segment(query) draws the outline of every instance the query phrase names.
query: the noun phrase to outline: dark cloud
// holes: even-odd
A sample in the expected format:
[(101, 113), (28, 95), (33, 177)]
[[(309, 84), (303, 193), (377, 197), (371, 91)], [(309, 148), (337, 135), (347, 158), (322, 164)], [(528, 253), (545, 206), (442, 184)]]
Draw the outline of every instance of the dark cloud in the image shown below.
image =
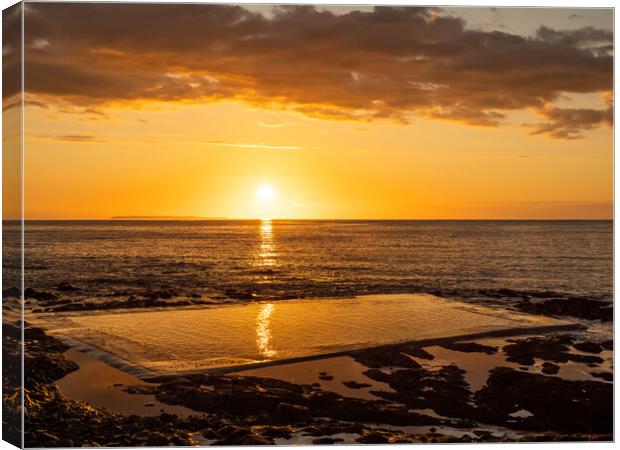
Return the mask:
[(79, 4), (29, 3), (26, 14), (26, 91), (35, 97), (86, 107), (99, 107), (117, 102), (144, 100), (205, 102), (237, 98), (254, 104), (289, 108), (310, 116), (359, 121), (386, 120), (408, 123), (415, 117), (437, 118), (487, 126), (499, 126), (508, 111), (529, 108), (545, 108), (565, 92), (582, 93), (612, 91), (612, 33), (591, 28), (563, 32), (542, 27), (533, 39), (495, 31), (467, 30), (462, 19), (440, 15), (439, 9), (378, 7), (370, 12), (356, 11), (339, 15), (305, 6), (279, 6), (269, 18), (238, 6), (162, 4)]
[(21, 21), (22, 15), (21, 4), (17, 4), (2, 11), (2, 19), (3, 23), (2, 30), (2, 75), (3, 110), (13, 107), (21, 105), (21, 71)]
[(611, 107), (602, 110), (592, 109), (547, 108), (540, 112), (545, 121), (537, 124), (528, 124), (525, 126), (532, 129), (531, 134), (547, 134), (554, 138), (565, 139), (578, 139), (583, 137), (583, 132), (589, 130), (599, 127), (603, 123), (610, 125), (613, 123), (613, 112)]
[(66, 142), (79, 142), (100, 143), (108, 142), (93, 135), (73, 134), (68, 135), (47, 135), (35, 136), (39, 139)]

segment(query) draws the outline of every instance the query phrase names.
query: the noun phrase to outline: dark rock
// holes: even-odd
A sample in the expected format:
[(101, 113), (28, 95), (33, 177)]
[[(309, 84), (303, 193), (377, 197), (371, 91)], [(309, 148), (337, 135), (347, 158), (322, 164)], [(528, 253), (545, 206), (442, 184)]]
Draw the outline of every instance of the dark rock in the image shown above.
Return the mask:
[(319, 436), (328, 436), (341, 433), (356, 434), (361, 434), (365, 428), (360, 423), (350, 423), (331, 420), (327, 420), (322, 422), (312, 422), (312, 424), (302, 429), (305, 435), (321, 437)]
[(601, 346), (606, 350), (613, 350), (613, 340), (607, 340), (603, 342), (602, 341)]
[(378, 369), (370, 369), (363, 372), (364, 375), (373, 380), (385, 383), (389, 382), (391, 378), (390, 374), (389, 374)]
[(539, 302), (531, 302), (527, 301), (515, 304), (516, 308), (528, 313), (552, 316), (569, 316), (591, 320), (600, 320), (604, 322), (608, 322), (613, 320), (613, 310), (609, 302), (589, 299), (577, 298), (552, 298)]
[(369, 387), (373, 386), (371, 384), (363, 383), (358, 383), (354, 381), (344, 381), (343, 384), (349, 388), (354, 389), (360, 389)]
[(60, 291), (64, 291), (68, 292), (73, 291), (78, 291), (81, 289), (70, 284), (65, 282), (61, 282), (56, 286), (56, 290)]
[(354, 359), (364, 365), (371, 368), (379, 368), (393, 366), (411, 368), (421, 368), (420, 364), (416, 362), (413, 358), (404, 353), (401, 346), (393, 346), (391, 347), (380, 347), (362, 350), (358, 351), (353, 354)]
[(272, 445), (275, 443), (272, 439), (262, 436), (253, 433), (251, 429), (239, 427), (237, 428), (225, 437), (214, 443), (214, 445)]
[(309, 419), (310, 415), (309, 410), (307, 407), (283, 402), (278, 405), (277, 409), (277, 413), (280, 418), (288, 423), (296, 423), (303, 422)]
[(358, 438), (356, 442), (367, 444), (379, 444), (388, 443), (389, 439), (387, 433), (383, 433), (378, 431), (368, 431)]
[(37, 291), (34, 289), (29, 287), (25, 289), (24, 293), (24, 297), (39, 300), (55, 300), (59, 298), (56, 294), (52, 293)]
[(263, 428), (260, 433), (263, 436), (270, 438), (278, 438), (291, 439), (292, 435), (289, 429), (285, 427), (277, 427), (269, 426)]
[(542, 373), (549, 375), (554, 375), (558, 373), (560, 368), (559, 366), (553, 363), (549, 362), (544, 362), (542, 365), (542, 370), (541, 368)]
[(598, 378), (600, 378), (604, 380), (609, 382), (613, 382), (613, 373), (609, 372), (592, 372), (590, 373), (593, 377)]
[(40, 440), (47, 443), (50, 446), (57, 446), (60, 440), (57, 436), (51, 433), (45, 431), (41, 431), (37, 433)]
[(3, 289), (2, 294), (4, 298), (13, 297), (17, 298), (21, 297), (21, 290), (15, 287), (9, 287), (11, 288)]
[(410, 356), (422, 359), (433, 360), (434, 356), (422, 348), (414, 345), (403, 345), (403, 352)]
[(152, 431), (147, 437), (145, 443), (148, 446), (167, 446), (169, 443), (169, 439), (162, 433), (158, 431)]
[(603, 351), (603, 347), (601, 345), (594, 342), (581, 342), (573, 344), (573, 347), (578, 350), (583, 352), (590, 353), (598, 354), (602, 352)]
[(474, 417), (472, 405), (470, 405), (471, 395), (464, 377), (465, 372), (461, 369), (454, 365), (448, 365), (437, 370), (415, 369), (400, 370), (389, 374), (385, 374), (388, 378), (387, 383), (397, 392), (370, 391), (375, 395), (385, 399), (404, 404), (416, 409), (431, 409), (444, 416), (451, 417), (470, 418)]
[(321, 437), (323, 438), (318, 438), (313, 440), (311, 444), (320, 445), (330, 445), (334, 444), (338, 442), (343, 442), (344, 440), (340, 438)]
[(568, 357), (570, 361), (583, 363), (589, 365), (590, 367), (594, 367), (599, 364), (603, 363), (604, 361), (603, 359), (597, 356), (589, 355), (569, 354)]
[(320, 374), (318, 378), (322, 380), (329, 381), (333, 380), (334, 378), (333, 376), (325, 374)]
[(549, 336), (547, 337), (534, 337), (526, 339), (516, 340), (511, 340), (512, 343), (503, 347), (503, 351), (506, 353), (508, 361), (528, 366), (534, 364), (536, 358), (557, 363), (565, 363), (569, 361), (578, 362), (589, 364), (599, 364), (603, 362), (602, 358), (596, 356), (582, 355), (570, 353), (568, 345), (571, 341), (564, 336)]
[[(560, 378), (521, 372), (509, 368), (502, 367), (491, 370), (486, 386), (474, 395), (480, 419), (490, 423), (533, 430), (578, 433), (610, 433), (613, 428), (613, 384), (600, 382), (564, 380)], [(526, 418), (516, 419), (509, 415), (521, 409), (529, 411), (534, 415)]]
[(453, 342), (439, 345), (450, 350), (469, 353), (474, 352), (489, 354), (494, 354), (497, 352), (497, 348), (495, 347), (488, 346), (473, 342)]

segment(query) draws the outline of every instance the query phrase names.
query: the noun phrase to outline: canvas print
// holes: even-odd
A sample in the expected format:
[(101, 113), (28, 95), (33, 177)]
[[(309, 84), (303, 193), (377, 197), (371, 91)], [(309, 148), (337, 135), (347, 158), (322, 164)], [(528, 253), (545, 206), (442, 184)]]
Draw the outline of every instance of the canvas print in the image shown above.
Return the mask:
[(372, 444), (613, 440), (613, 12), (611, 8), (562, 8), (208, 4), (23, 2), (3, 10), (3, 439), (19, 447), (87, 447)]

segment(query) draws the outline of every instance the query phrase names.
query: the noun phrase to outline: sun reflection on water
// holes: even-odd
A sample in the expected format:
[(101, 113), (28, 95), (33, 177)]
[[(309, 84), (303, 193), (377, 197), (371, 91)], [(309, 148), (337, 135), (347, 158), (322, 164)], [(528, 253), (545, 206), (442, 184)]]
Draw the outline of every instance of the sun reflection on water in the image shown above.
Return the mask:
[(262, 219), (259, 228), (259, 239), (260, 239), (258, 251), (258, 258), (257, 265), (265, 267), (271, 267), (275, 265), (275, 251), (276, 247), (273, 232), (273, 227), (271, 219)]
[(271, 348), (271, 339), (272, 337), (270, 324), (270, 320), (275, 308), (274, 304), (269, 303), (262, 306), (257, 317), (256, 338), (256, 342), (259, 353), (266, 358), (273, 358), (277, 352)]

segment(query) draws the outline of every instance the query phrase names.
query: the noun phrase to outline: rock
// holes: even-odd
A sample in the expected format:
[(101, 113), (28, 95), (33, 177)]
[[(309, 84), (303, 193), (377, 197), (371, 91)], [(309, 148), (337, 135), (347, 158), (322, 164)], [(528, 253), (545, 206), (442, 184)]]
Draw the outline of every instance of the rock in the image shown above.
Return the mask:
[(388, 400), (404, 404), (415, 409), (432, 409), (441, 415), (448, 417), (470, 418), (474, 417), (473, 409), (470, 403), (471, 395), (464, 377), (465, 372), (461, 369), (454, 365), (448, 365), (436, 370), (416, 369), (407, 369), (395, 371), (391, 374), (386, 374), (388, 385), (397, 392), (370, 391), (375, 395)]
[(369, 387), (373, 386), (371, 384), (363, 383), (358, 383), (354, 381), (344, 381), (343, 384), (347, 387), (353, 389), (360, 389)]
[(214, 445), (237, 445), (235, 446), (244, 445), (273, 445), (274, 441), (269, 438), (255, 434), (248, 428), (238, 427), (224, 438), (215, 442)]
[(554, 375), (558, 373), (560, 368), (559, 366), (550, 362), (544, 362), (542, 365), (542, 370), (541, 368), (542, 373), (549, 375)]
[(68, 292), (73, 291), (78, 291), (81, 289), (70, 284), (65, 282), (61, 282), (56, 286), (56, 290), (60, 291), (64, 291)]
[(378, 369), (370, 369), (363, 372), (363, 375), (373, 380), (385, 383), (389, 382), (391, 378), (390, 374), (389, 374)]
[(569, 352), (569, 348), (567, 344), (571, 344), (569, 338), (562, 336), (546, 336), (541, 337), (534, 337), (526, 339), (516, 340), (510, 340), (511, 344), (504, 346), (503, 349), (507, 356), (507, 361), (513, 362), (529, 366), (534, 364), (536, 358), (557, 363), (565, 363), (569, 361), (585, 363), (586, 364), (599, 364), (603, 362), (602, 358), (596, 356), (573, 354)]
[(526, 301), (515, 304), (516, 308), (528, 313), (553, 316), (569, 316), (591, 320), (600, 320), (604, 322), (608, 322), (613, 320), (613, 310), (609, 302), (589, 299), (577, 298), (552, 298), (539, 302), (532, 302)]
[[(610, 433), (613, 429), (613, 384), (591, 381), (569, 380), (537, 374), (522, 372), (504, 367), (500, 367), (491, 370), (486, 386), (474, 395), (480, 420), (504, 426), (518, 427), (524, 429), (543, 431), (554, 431), (570, 433)], [(526, 418), (514, 418), (509, 415), (522, 409), (530, 411), (533, 415)]]
[(270, 438), (278, 438), (291, 439), (292, 435), (289, 429), (284, 427), (279, 427), (267, 426), (262, 429), (260, 433), (263, 436)]
[(416, 362), (413, 358), (404, 353), (402, 346), (386, 346), (369, 349), (359, 350), (353, 354), (353, 358), (358, 362), (368, 367), (373, 368), (391, 367), (391, 366), (411, 368), (421, 368), (420, 364)]
[(367, 431), (355, 441), (366, 444), (378, 444), (389, 443), (389, 439), (386, 434), (381, 432), (375, 431)]
[(446, 348), (450, 350), (469, 353), (474, 352), (489, 354), (494, 354), (497, 352), (497, 348), (495, 347), (488, 346), (473, 342), (454, 342), (450, 343), (440, 344), (441, 347)]
[(34, 289), (29, 287), (25, 289), (24, 293), (24, 297), (26, 298), (30, 298), (38, 300), (55, 300), (59, 298), (56, 294), (52, 293), (37, 291)]
[(334, 444), (338, 442), (343, 442), (344, 440), (340, 438), (321, 437), (323, 438), (318, 438), (313, 440), (311, 444), (318, 445), (330, 445)]
[(601, 346), (606, 350), (613, 350), (613, 340), (607, 340), (603, 342), (602, 341)]
[(278, 405), (277, 409), (277, 413), (279, 417), (288, 423), (296, 423), (303, 422), (309, 419), (310, 415), (309, 409), (307, 407), (283, 402)]
[(609, 382), (613, 382), (613, 373), (609, 372), (591, 372), (590, 374), (594, 377), (603, 379), (604, 380)]
[(147, 446), (167, 446), (169, 443), (169, 439), (162, 433), (158, 431), (153, 431), (148, 435), (146, 440), (145, 443)]
[(422, 348), (414, 345), (405, 345), (403, 349), (403, 350), (406, 354), (416, 358), (431, 360), (433, 360), (434, 356)]
[(3, 289), (2, 294), (4, 298), (13, 297), (17, 298), (21, 297), (21, 290), (15, 287), (9, 287), (11, 288)]
[(38, 437), (41, 441), (47, 443), (49, 447), (50, 446), (57, 446), (60, 440), (57, 436), (51, 433), (43, 431), (39, 431), (41, 432), (37, 432)]
[(320, 374), (318, 378), (322, 380), (329, 381), (334, 379), (334, 377), (330, 375), (324, 374)]
[(353, 434), (361, 434), (365, 428), (360, 423), (350, 423), (331, 420), (327, 420), (320, 422), (314, 421), (308, 426), (300, 430), (306, 435), (318, 437), (329, 436), (342, 433)]
[(581, 342), (573, 344), (573, 347), (578, 350), (583, 352), (590, 353), (598, 354), (602, 352), (603, 351), (603, 347), (601, 345), (594, 342)]

